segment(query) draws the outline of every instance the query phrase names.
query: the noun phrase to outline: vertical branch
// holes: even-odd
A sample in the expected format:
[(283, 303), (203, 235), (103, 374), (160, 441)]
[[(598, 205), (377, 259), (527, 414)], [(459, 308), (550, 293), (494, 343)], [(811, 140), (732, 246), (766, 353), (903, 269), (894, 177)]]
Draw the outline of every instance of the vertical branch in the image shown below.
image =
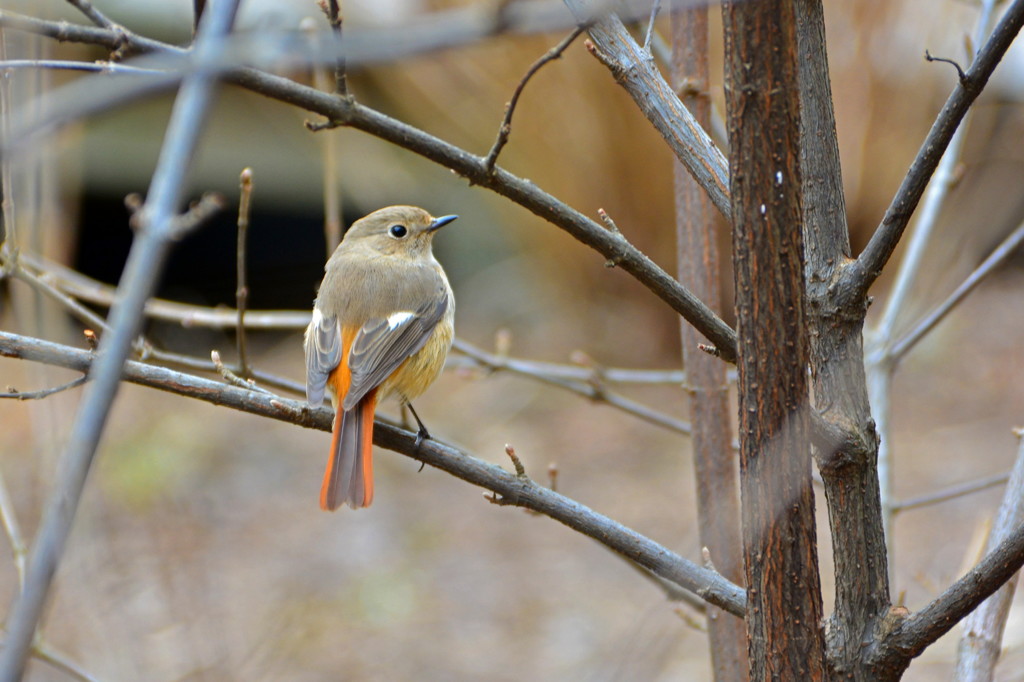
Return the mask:
[(318, 4), (326, 16), (329, 24), (336, 37), (336, 49), (340, 52), (335, 64), (334, 79), (334, 93), (342, 97), (348, 97), (347, 70), (346, 58), (344, 53), (343, 32), (343, 21), (338, 0), (321, 0)]
[[(681, 319), (682, 355), (686, 371), (693, 427), (692, 445), (697, 489), (697, 507), (701, 545), (708, 549), (718, 571), (734, 582), (742, 585), (743, 563), (736, 459), (732, 452), (726, 367), (722, 361), (698, 349), (702, 338), (690, 324)], [(714, 307), (721, 297), (719, 252), (716, 225), (718, 213), (707, 194), (680, 163), (674, 163), (678, 273), (680, 281), (686, 282), (696, 296)], [(708, 75), (708, 9), (702, 6), (679, 9), (672, 14), (673, 82), (684, 104), (700, 125), (708, 127), (711, 114)], [(709, 606), (707, 627), (714, 679), (718, 682), (743, 681), (749, 679), (745, 654), (746, 633), (743, 621), (727, 617), (717, 608)]]
[[(11, 154), (3, 154), (0, 160), (0, 207), (0, 252), (6, 265), (13, 265), (13, 261), (10, 257), (17, 245), (12, 176)], [(7, 73), (0, 77), (0, 142), (5, 148), (9, 144), (11, 108), (11, 79)], [(7, 61), (7, 47), (5, 31), (0, 28), (0, 60)], [(0, 272), (0, 280), (4, 273)]]
[[(995, 667), (999, 658), (1004, 630), (1019, 576), (1015, 575), (962, 621), (963, 633), (959, 642), (957, 666), (954, 679), (958, 682), (990, 682), (994, 677)], [(1017, 458), (1010, 476), (997, 517), (986, 545), (985, 555), (991, 554), (1014, 530), (1024, 522), (1024, 432), (1018, 430), (1020, 441)]]
[(748, 653), (752, 680), (825, 680), (827, 674), (814, 514), (809, 433), (808, 339), (805, 323), (799, 118), (798, 65), (795, 12), (792, 0), (764, 0), (757, 2), (730, 2), (724, 5), (726, 97), (729, 133), (738, 351), (740, 427), (740, 471), (747, 606)]
[[(156, 284), (170, 246), (177, 234), (175, 216), (182, 199), (184, 178), (196, 146), (203, 120), (211, 102), (216, 81), (213, 72), (200, 68), (185, 78), (176, 99), (146, 203), (141, 212), (138, 235), (132, 246), (110, 318), (111, 332), (102, 337), (87, 389), (58, 466), (54, 488), (47, 504), (29, 562), (25, 587), (17, 597), (8, 617), (5, 645), (0, 655), (0, 680), (16, 680), (22, 677), (36, 629), (63, 551), (96, 449), (120, 383), (122, 369), (140, 324), (144, 305)], [(205, 13), (194, 47), (197, 65), (209, 64), (219, 56), (237, 10), (238, 0), (222, 0)]]
[(248, 365), (246, 335), (244, 321), (249, 296), (246, 267), (247, 235), (249, 226), (250, 208), (252, 189), (252, 169), (247, 167), (240, 173), (240, 199), (237, 223), (236, 272), (237, 281), (236, 294), (237, 319), (236, 334), (237, 350), (240, 376), (248, 378), (251, 373)]
[[(342, 207), (338, 166), (338, 155), (339, 136), (334, 134), (324, 134), (318, 136), (322, 153), (323, 179), (324, 229), (327, 258), (331, 255), (342, 239)], [(331, 89), (331, 78), (326, 68), (320, 64), (315, 64), (312, 70), (314, 86), (325, 93)], [(302, 21), (302, 28), (308, 31), (312, 39), (316, 34), (316, 23), (311, 19)], [(326, 5), (321, 5), (321, 9), (330, 17), (330, 8)]]
[(819, 415), (843, 436), (831, 442), (818, 442), (816, 454), (824, 482), (834, 549), (836, 604), (829, 630), (829, 651), (838, 670), (857, 671), (863, 635), (888, 611), (889, 587), (876, 458), (877, 445), (865, 381), (862, 334), (866, 307), (862, 298), (848, 302), (831, 290), (843, 264), (850, 261), (850, 247), (826, 51), (824, 14), (821, 0), (796, 0), (801, 108), (801, 163), (804, 207), (804, 228), (811, 369), (815, 400)]
[(14, 507), (5, 478), (0, 470), (0, 515), (7, 536), (10, 543), (18, 578), (19, 588), (24, 589), (27, 548), (20, 526), (15, 513)]

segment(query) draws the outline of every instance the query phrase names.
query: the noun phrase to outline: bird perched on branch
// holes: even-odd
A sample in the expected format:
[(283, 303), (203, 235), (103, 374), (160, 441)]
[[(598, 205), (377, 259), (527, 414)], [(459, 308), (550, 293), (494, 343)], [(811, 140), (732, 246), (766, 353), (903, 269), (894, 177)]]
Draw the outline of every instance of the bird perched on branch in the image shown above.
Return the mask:
[(336, 408), (330, 453), (319, 501), (323, 510), (334, 510), (346, 503), (352, 508), (368, 507), (373, 500), (372, 437), (376, 402), (392, 395), (409, 407), (418, 424), (417, 442), (430, 436), (409, 402), (423, 393), (441, 372), (453, 339), (454, 299), (446, 274), (432, 253), (432, 239), (437, 230), (458, 218), (454, 215), (434, 218), (426, 210), (409, 206), (392, 206), (375, 211), (354, 223), (327, 263), (310, 324), (305, 333), (306, 389), (308, 404), (319, 407), (327, 390)]

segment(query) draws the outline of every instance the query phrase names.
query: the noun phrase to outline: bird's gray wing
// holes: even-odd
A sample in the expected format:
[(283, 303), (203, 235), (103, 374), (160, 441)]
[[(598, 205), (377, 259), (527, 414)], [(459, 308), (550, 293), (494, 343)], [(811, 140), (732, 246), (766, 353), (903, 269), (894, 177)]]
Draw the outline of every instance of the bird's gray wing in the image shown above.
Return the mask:
[(374, 318), (365, 323), (355, 337), (348, 357), (351, 376), (351, 384), (343, 404), (344, 410), (352, 409), (365, 394), (380, 385), (402, 362), (423, 348), (430, 336), (448, 308), (448, 298), (446, 288), (440, 285), (433, 296), (415, 310), (395, 312), (385, 318)]
[(329, 374), (340, 364), (342, 345), (340, 326), (336, 316), (325, 317), (319, 310), (314, 309), (313, 318), (307, 328), (305, 337), (306, 383), (307, 402), (312, 406), (321, 406)]

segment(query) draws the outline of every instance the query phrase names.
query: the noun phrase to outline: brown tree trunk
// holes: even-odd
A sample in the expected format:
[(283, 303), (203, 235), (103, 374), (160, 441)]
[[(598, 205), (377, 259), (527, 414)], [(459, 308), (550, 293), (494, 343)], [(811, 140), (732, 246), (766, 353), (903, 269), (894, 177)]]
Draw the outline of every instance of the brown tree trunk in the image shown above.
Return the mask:
[[(743, 584), (743, 564), (737, 462), (731, 446), (731, 433), (725, 363), (697, 348), (703, 338), (687, 321), (681, 320), (682, 351), (693, 426), (692, 449), (695, 469), (699, 530), (701, 545), (707, 548), (717, 570), (736, 584)], [(719, 252), (717, 234), (718, 213), (706, 192), (700, 187), (678, 160), (674, 165), (678, 271), (680, 281), (715, 311), (721, 296)], [(708, 12), (706, 6), (681, 10), (673, 14), (673, 86), (700, 125), (709, 130), (711, 108), (708, 90)], [(745, 623), (715, 607), (709, 607), (707, 621), (713, 675), (716, 682), (743, 682), (748, 679)]]
[(733, 239), (738, 337), (742, 507), (747, 601), (748, 652), (752, 680), (823, 680), (828, 678), (815, 531), (809, 428), (808, 342), (805, 327), (798, 80), (796, 21), (792, 0), (763, 0), (724, 5), (726, 96), (730, 150)]

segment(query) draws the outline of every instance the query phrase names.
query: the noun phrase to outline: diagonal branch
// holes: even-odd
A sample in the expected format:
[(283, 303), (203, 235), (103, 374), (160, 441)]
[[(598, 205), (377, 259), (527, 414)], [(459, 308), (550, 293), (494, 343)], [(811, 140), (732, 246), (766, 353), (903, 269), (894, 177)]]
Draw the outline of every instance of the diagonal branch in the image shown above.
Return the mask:
[(997, 547), (983, 558), (981, 562), (925, 607), (899, 624), (888, 637), (884, 637), (869, 654), (868, 659), (872, 667), (905, 666), (931, 644), (946, 633), (1004, 584), (1024, 565), (1024, 524), (1017, 526)]
[[(660, 576), (696, 594), (704, 600), (741, 617), (745, 608), (745, 592), (717, 573), (680, 557), (659, 544), (565, 496), (483, 461), (442, 442), (432, 439), (417, 444), (416, 434), (377, 420), (374, 431), (374, 443), (423, 462), (473, 484), (490, 490), (503, 498), (505, 502), (540, 512), (593, 539)], [(291, 400), (129, 360), (124, 366), (121, 378), (126, 381), (308, 428), (330, 432), (333, 414), (330, 408), (311, 408), (303, 401)], [(41, 340), (0, 331), (0, 356), (23, 359), (88, 372), (97, 358), (93, 353)]]
[(485, 165), (489, 171), (493, 169), (499, 154), (507, 143), (511, 130), (511, 120), (519, 99), (529, 80), (546, 64), (560, 58), (564, 52), (583, 31), (585, 27), (577, 26), (574, 30), (555, 46), (543, 55), (529, 68), (516, 87), (511, 98), (506, 106), (504, 116), (497, 137), (485, 159)]
[[(616, 80), (631, 96), (639, 108), (664, 138), (679, 160), (708, 194), (717, 208), (727, 219), (731, 219), (728, 165), (724, 156), (679, 98), (655, 66), (652, 54), (636, 43), (617, 15), (608, 15), (595, 20), (588, 30), (594, 47), (593, 52), (611, 71)], [(566, 4), (581, 23), (595, 13), (593, 0), (564, 0)]]
[(1024, 224), (1021, 224), (996, 247), (993, 251), (949, 296), (923, 319), (904, 337), (895, 343), (889, 353), (893, 362), (899, 362), (905, 354), (918, 342), (988, 276), (1012, 255), (1024, 240)]
[[(95, 371), (90, 371), (91, 382), (83, 399), (61, 458), (52, 494), (47, 504), (29, 562), (25, 586), (15, 601), (7, 623), (7, 637), (0, 658), (0, 679), (14, 680), (22, 677), (39, 621), (58, 567), (97, 447), (120, 383), (120, 373), (141, 321), (145, 301), (154, 289), (167, 253), (179, 227), (176, 215), (183, 191), (185, 175), (198, 140), (202, 122), (212, 100), (216, 79), (212, 73), (199, 70), (185, 78), (175, 103), (146, 204), (141, 213), (142, 226), (130, 252), (120, 284), (117, 299), (109, 317), (111, 331), (101, 339)], [(213, 57), (222, 50), (221, 39), (231, 30), (239, 0), (222, 0), (207, 14), (195, 40), (198, 57)]]
[[(992, 680), (1001, 649), (1005, 629), (1019, 576), (1014, 576), (1003, 585), (988, 599), (963, 620), (963, 631), (958, 649), (957, 674), (954, 679), (960, 682)], [(986, 550), (991, 551), (1015, 528), (1024, 523), (1024, 439), (1018, 444), (1018, 453), (1007, 486), (988, 540)], [(1018, 437), (1024, 435), (1019, 429)]]
[(1024, 24), (1024, 0), (1015, 0), (1007, 10), (990, 37), (949, 97), (925, 139), (916, 157), (878, 227), (864, 250), (843, 274), (841, 285), (838, 290), (850, 294), (852, 301), (861, 298), (879, 275), (902, 236), (907, 225), (960, 122), (983, 89), (994, 70)]

